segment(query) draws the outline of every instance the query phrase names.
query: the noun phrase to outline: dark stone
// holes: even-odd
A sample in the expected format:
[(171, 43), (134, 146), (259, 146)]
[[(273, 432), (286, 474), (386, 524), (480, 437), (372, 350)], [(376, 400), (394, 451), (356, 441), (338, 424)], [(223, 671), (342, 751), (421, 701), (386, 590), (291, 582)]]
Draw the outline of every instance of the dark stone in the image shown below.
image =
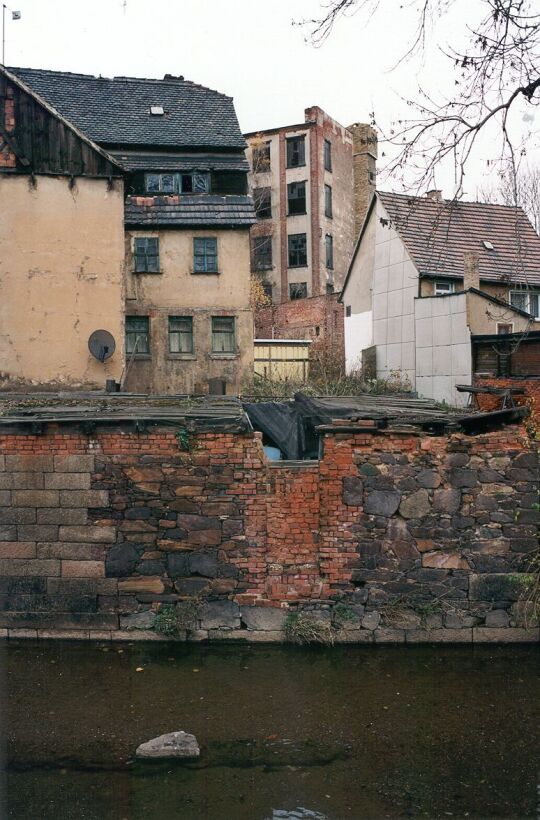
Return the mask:
[(343, 478), (343, 500), (346, 505), (361, 506), (363, 501), (363, 482), (358, 477), (348, 476)]
[(399, 508), (399, 512), (402, 517), (408, 519), (419, 519), (424, 517), (429, 514), (431, 507), (428, 494), (425, 489), (421, 489), (406, 498), (402, 499)]
[(493, 511), (497, 510), (499, 506), (496, 500), (493, 496), (480, 493), (476, 498), (476, 505), (478, 509)]
[(0, 593), (5, 594), (40, 594), (47, 592), (47, 579), (43, 577), (0, 576)]
[(369, 476), (375, 476), (380, 474), (380, 470), (376, 466), (366, 462), (360, 466), (359, 471), (362, 475)]
[(477, 479), (477, 474), (474, 470), (459, 468), (453, 468), (450, 473), (450, 483), (456, 488), (471, 488), (476, 486), (478, 482)]
[(458, 515), (454, 515), (452, 519), (452, 526), (458, 529), (464, 529), (472, 527), (475, 525), (475, 521), (474, 517)]
[(209, 552), (199, 552), (190, 554), (189, 559), (189, 568), (190, 574), (199, 575), (205, 577), (213, 578), (217, 577), (218, 571), (218, 561), (215, 553)]
[(143, 520), (147, 519), (151, 517), (151, 510), (147, 507), (134, 507), (126, 510), (124, 517), (129, 520)]
[(450, 467), (462, 467), (466, 465), (469, 461), (469, 456), (465, 453), (452, 453), (447, 456), (446, 460), (446, 464)]
[(417, 474), (416, 479), (417, 482), (420, 487), (428, 489), (433, 489), (438, 488), (441, 482), (441, 479), (439, 475), (435, 470), (427, 469), (423, 469)]
[(192, 514), (197, 514), (199, 511), (199, 504), (188, 499), (176, 499), (168, 503), (168, 506), (179, 513)]
[(169, 540), (183, 540), (187, 537), (187, 532), (185, 529), (177, 528), (166, 528), (164, 531), (164, 537)]
[(130, 543), (124, 543), (111, 546), (107, 554), (105, 562), (105, 572), (107, 577), (125, 577), (131, 575), (139, 558), (138, 552), (135, 545)]
[(174, 586), (179, 595), (191, 597), (196, 596), (208, 589), (210, 583), (209, 579), (199, 578), (183, 578), (185, 579), (180, 579), (175, 582)]
[(480, 483), (504, 483), (504, 476), (500, 473), (489, 468), (485, 468), (480, 470), (478, 475)]
[(146, 560), (140, 562), (136, 567), (136, 572), (145, 575), (153, 576), (156, 575), (162, 575), (165, 571), (165, 566), (164, 562), (156, 560)]
[(220, 529), (221, 523), (219, 518), (200, 515), (183, 514), (179, 514), (177, 519), (179, 527), (189, 531)]
[(225, 538), (229, 538), (233, 536), (243, 534), (244, 530), (244, 523), (242, 519), (227, 519), (223, 521), (223, 535)]
[(520, 580), (520, 576), (515, 574), (497, 573), (499, 574), (473, 575), (470, 578), (470, 600), (499, 601), (514, 601), (519, 599), (523, 586)]
[(209, 601), (204, 604), (201, 611), (201, 629), (237, 628), (240, 626), (240, 611), (238, 605), (234, 601), (225, 600), (223, 601)]
[(376, 490), (368, 493), (364, 505), (364, 511), (365, 513), (389, 517), (395, 513), (399, 506), (401, 498), (401, 494), (396, 491)]
[(167, 553), (167, 561), (168, 573), (170, 577), (175, 578), (189, 575), (189, 554), (177, 553)]
[(459, 490), (453, 489), (436, 489), (433, 495), (433, 512), (443, 512), (451, 515), (459, 509), (461, 501), (461, 494)]

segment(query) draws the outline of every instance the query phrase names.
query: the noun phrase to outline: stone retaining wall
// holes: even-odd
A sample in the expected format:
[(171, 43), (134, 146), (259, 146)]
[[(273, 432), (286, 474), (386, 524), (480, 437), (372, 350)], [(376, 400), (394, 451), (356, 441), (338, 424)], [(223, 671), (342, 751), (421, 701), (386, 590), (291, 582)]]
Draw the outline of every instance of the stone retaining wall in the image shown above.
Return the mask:
[(294, 627), (292, 613), (316, 621), (327, 639), (351, 642), (451, 642), (538, 641), (539, 631), (535, 614), (524, 601), (532, 576), (529, 566), (538, 549), (538, 460), (520, 427), (480, 436), (430, 437), (409, 432), (327, 433), (320, 463), (265, 463), (259, 434), (206, 434), (192, 437), (190, 452), (181, 452), (174, 430), (164, 429), (142, 434), (119, 429), (100, 432), (95, 437), (55, 430), (44, 435), (0, 435), (0, 634), (24, 637), (164, 639), (154, 628), (166, 613), (178, 615), (179, 637), (193, 639), (283, 640), (283, 626)]

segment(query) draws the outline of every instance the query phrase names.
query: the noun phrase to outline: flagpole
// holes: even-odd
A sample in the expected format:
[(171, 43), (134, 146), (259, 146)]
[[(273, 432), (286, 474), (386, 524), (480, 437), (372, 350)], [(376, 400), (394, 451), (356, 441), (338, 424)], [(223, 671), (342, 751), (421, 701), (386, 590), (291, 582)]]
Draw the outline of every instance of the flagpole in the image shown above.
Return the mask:
[(2, 3), (2, 65), (6, 64), (5, 63), (5, 17), (6, 5)]

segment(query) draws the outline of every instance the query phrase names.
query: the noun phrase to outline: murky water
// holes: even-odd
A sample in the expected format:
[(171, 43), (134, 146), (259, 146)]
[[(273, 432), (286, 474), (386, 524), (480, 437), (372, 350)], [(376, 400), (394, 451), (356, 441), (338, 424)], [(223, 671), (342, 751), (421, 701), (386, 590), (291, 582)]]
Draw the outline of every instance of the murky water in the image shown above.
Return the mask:
[[(540, 653), (537, 647), (401, 647), (348, 647), (303, 649), (259, 646), (32, 644), (6, 645), (1, 660), (5, 674), (2, 729), (5, 733), (5, 817), (26, 820), (166, 820), (266, 820), (270, 818), (313, 818), (318, 819), (428, 817), (537, 818), (540, 771)], [(178, 728), (195, 733), (202, 746), (201, 761), (190, 766), (165, 763), (143, 765), (132, 760), (136, 745), (152, 737)]]

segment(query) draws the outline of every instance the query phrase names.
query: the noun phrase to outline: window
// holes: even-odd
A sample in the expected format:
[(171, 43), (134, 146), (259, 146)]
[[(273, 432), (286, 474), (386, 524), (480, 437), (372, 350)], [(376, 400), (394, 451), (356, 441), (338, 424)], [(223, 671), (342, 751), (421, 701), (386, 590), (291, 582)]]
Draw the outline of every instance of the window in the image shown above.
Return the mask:
[(352, 307), (349, 305), (348, 304), (345, 308), (345, 316), (347, 317), (351, 317), (352, 313)]
[(252, 150), (252, 165), (254, 173), (263, 173), (270, 170), (271, 164), (270, 141), (257, 145), (255, 145)]
[(194, 171), (186, 173), (167, 173), (145, 174), (145, 185), (147, 193), (154, 194), (202, 193), (206, 193), (210, 191), (210, 175), (207, 173)]
[(291, 300), (296, 300), (304, 298), (307, 298), (307, 282), (302, 282), (298, 283), (289, 283), (289, 295)]
[(287, 187), (288, 215), (301, 214), (306, 214), (306, 182), (291, 182)]
[(306, 233), (302, 234), (293, 234), (288, 236), (288, 267), (303, 267), (307, 266), (307, 244)]
[(450, 294), (455, 292), (455, 283), (448, 281), (441, 281), (435, 282), (434, 289), (434, 296)]
[(148, 272), (155, 273), (159, 272), (159, 239), (156, 237), (136, 237), (134, 240), (134, 272)]
[(329, 295), (333, 294), (335, 291), (334, 283), (332, 281), (328, 281), (326, 284), (326, 294)]
[(271, 209), (271, 187), (263, 187), (253, 189), (253, 197), (256, 214), (259, 219), (271, 218), (272, 214)]
[(169, 316), (169, 351), (172, 353), (181, 353), (190, 354), (194, 352), (193, 335), (193, 320), (191, 316), (185, 317)]
[(296, 137), (287, 139), (287, 167), (290, 168), (304, 166), (305, 164), (305, 139), (303, 135), (302, 137)]
[(212, 317), (212, 353), (236, 353), (235, 328), (235, 317)]
[(272, 269), (272, 236), (259, 236), (252, 239), (252, 260), (253, 270), (258, 271)]
[(324, 139), (324, 169), (330, 172), (332, 171), (332, 157), (331, 152), (332, 146), (330, 140)]
[(262, 284), (263, 292), (266, 298), (271, 302), (273, 297), (273, 288), (272, 283), (267, 280), (263, 280), (261, 284)]
[(126, 354), (150, 354), (149, 324), (149, 317), (145, 316), (127, 316), (125, 320), (126, 344)]
[(325, 184), (325, 216), (331, 219), (333, 214), (332, 211), (332, 189), (330, 185)]
[(217, 238), (194, 238), (194, 273), (217, 273)]
[(507, 335), (513, 333), (513, 323), (497, 323), (497, 334), (502, 335)]
[(540, 318), (540, 292), (537, 292), (525, 290), (515, 290), (510, 292), (510, 304), (528, 313), (537, 319)]
[(333, 239), (332, 235), (327, 234), (325, 238), (326, 246), (326, 267), (329, 269), (333, 269), (334, 265), (333, 252)]

